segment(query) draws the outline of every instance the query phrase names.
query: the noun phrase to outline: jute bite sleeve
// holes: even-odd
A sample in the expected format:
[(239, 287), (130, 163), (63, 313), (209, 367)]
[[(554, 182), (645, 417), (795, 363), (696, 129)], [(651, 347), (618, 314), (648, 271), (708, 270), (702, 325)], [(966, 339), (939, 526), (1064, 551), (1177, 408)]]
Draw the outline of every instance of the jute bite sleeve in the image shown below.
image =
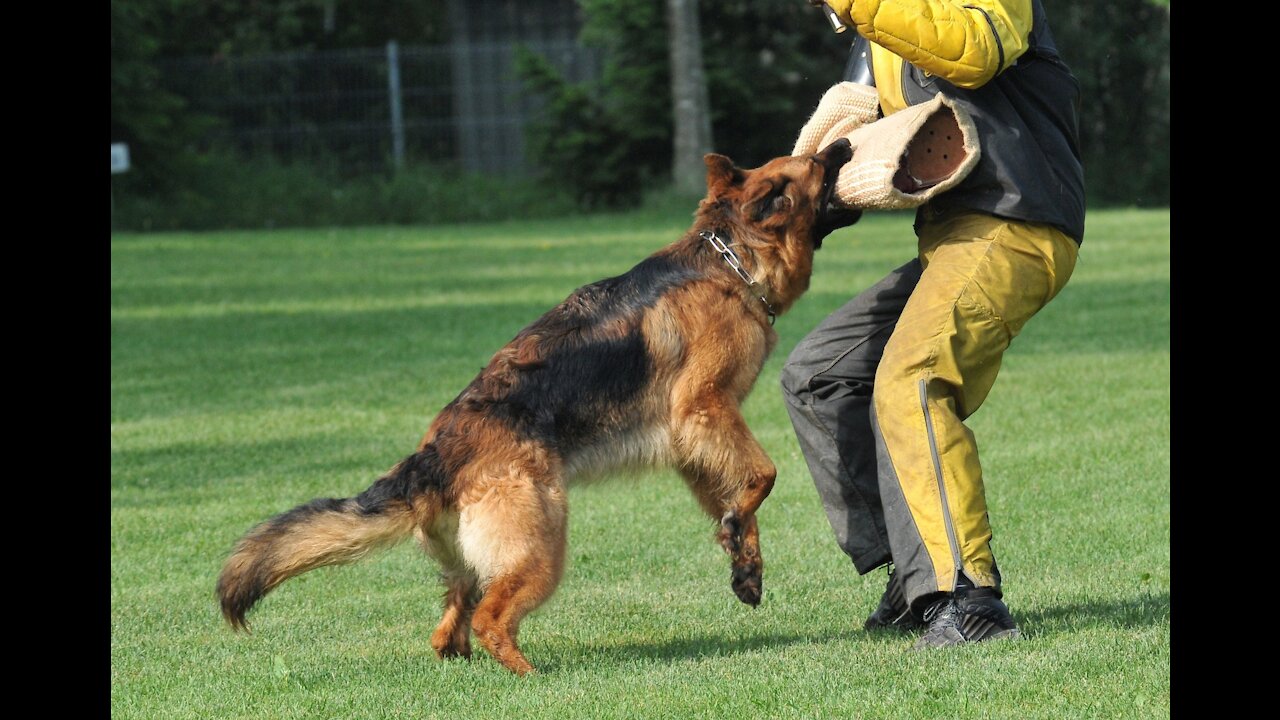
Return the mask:
[(845, 82), (833, 87), (824, 95), (813, 115), (801, 131), (792, 154), (798, 155), (814, 153), (841, 137), (848, 138), (854, 149), (853, 159), (840, 170), (835, 189), (835, 200), (844, 206), (865, 209), (903, 209), (917, 207), (960, 183), (974, 168), (980, 156), (977, 131), (971, 116), (944, 94), (881, 119), (867, 111), (867, 103), (876, 97), (876, 88)]

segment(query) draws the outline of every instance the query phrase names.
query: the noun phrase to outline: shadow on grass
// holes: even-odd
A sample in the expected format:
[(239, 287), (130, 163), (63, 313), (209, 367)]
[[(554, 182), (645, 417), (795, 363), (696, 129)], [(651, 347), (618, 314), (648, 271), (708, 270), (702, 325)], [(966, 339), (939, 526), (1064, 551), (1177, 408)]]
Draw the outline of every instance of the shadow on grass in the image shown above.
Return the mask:
[(1076, 632), (1084, 629), (1106, 627), (1125, 629), (1137, 629), (1168, 624), (1170, 617), (1170, 600), (1168, 591), (1157, 594), (1146, 593), (1127, 600), (1100, 602), (1075, 603), (1024, 612), (1014, 611), (1014, 615), (1025, 636), (1029, 638), (1049, 637)]
[(579, 665), (618, 664), (642, 660), (655, 660), (664, 661), (732, 656), (765, 648), (774, 649), (787, 646), (821, 641), (814, 638), (798, 634), (771, 634), (751, 637), (737, 637), (702, 635), (668, 639), (651, 642), (625, 642), (614, 645), (586, 645), (572, 657), (548, 658), (542, 660), (539, 667), (547, 671), (556, 671)]
[(777, 651), (792, 645), (820, 645), (830, 642), (861, 641), (870, 642), (907, 642), (909, 635), (895, 631), (866, 632), (859, 630), (833, 630), (828, 636), (794, 633), (775, 633), (746, 637), (702, 635), (666, 639), (650, 642), (624, 642), (608, 645), (593, 644), (585, 646), (571, 657), (543, 658), (539, 664), (539, 669), (547, 671), (563, 671), (578, 666), (611, 665), (650, 660), (664, 662), (729, 657), (761, 650)]
[(269, 440), (251, 439), (232, 441), (220, 438), (203, 441), (177, 441), (159, 447), (116, 450), (111, 451), (112, 472), (111, 488), (124, 494), (112, 501), (115, 507), (152, 506), (158, 498), (147, 494), (162, 491), (187, 491), (216, 487), (231, 493), (245, 489), (258, 480), (246, 481), (242, 477), (246, 472), (278, 479), (285, 476), (301, 478), (313, 477), (318, 473), (361, 473), (365, 476), (351, 486), (352, 494), (361, 491), (401, 457), (391, 453), (378, 463), (371, 463), (360, 457), (338, 452), (327, 452), (324, 448), (338, 445), (345, 436), (340, 432), (318, 430), (298, 433), (293, 437)]
[[(538, 668), (546, 671), (564, 671), (573, 667), (651, 660), (664, 662), (733, 656), (764, 649), (775, 651), (789, 646), (844, 641), (911, 645), (916, 634), (894, 630), (865, 631), (857, 630), (836, 630), (825, 636), (795, 633), (775, 633), (746, 637), (702, 635), (667, 639), (650, 642), (622, 642), (617, 644), (585, 646), (571, 657), (542, 658)], [(1169, 624), (1169, 592), (1156, 594), (1146, 593), (1127, 600), (1073, 603), (1023, 612), (1013, 612), (1025, 638), (1050, 638), (1092, 628), (1138, 629)]]

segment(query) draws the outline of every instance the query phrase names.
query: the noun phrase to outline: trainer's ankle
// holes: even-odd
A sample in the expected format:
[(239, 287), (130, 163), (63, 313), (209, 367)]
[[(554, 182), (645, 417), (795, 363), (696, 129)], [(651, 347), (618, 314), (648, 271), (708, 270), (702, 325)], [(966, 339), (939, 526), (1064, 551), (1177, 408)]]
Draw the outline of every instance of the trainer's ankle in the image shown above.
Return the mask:
[(911, 611), (917, 617), (926, 617), (927, 611), (937, 603), (950, 599), (954, 596), (952, 592), (938, 591), (921, 596), (911, 603)]
[(978, 586), (965, 575), (961, 573), (957, 580), (955, 593), (956, 597), (987, 598), (1002, 599), (1003, 595), (1002, 591), (998, 584), (995, 586)]

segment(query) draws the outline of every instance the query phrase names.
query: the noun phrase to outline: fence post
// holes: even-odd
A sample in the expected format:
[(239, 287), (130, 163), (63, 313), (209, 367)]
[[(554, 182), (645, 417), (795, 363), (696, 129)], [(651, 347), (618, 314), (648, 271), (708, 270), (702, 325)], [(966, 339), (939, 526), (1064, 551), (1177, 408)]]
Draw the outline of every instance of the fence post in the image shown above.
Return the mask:
[(401, 170), (404, 164), (405, 144), (398, 49), (398, 43), (394, 40), (389, 40), (386, 46), (391, 123), (393, 161), (397, 170)]

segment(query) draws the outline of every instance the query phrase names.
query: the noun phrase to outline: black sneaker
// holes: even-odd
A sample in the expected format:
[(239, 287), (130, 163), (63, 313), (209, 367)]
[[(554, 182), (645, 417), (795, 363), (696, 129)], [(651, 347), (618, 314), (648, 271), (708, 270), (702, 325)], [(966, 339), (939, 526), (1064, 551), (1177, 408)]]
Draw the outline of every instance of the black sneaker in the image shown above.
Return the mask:
[(894, 569), (890, 569), (887, 585), (877, 608), (864, 622), (864, 629), (869, 631), (885, 629), (910, 630), (922, 627), (924, 623), (909, 608), (903, 585)]
[(1013, 639), (1020, 637), (1020, 632), (1008, 611), (1007, 607), (992, 588), (960, 588), (953, 594), (948, 594), (930, 604), (924, 612), (924, 620), (929, 624), (928, 631), (913, 645), (915, 650), (945, 647), (962, 643), (1004, 638)]

